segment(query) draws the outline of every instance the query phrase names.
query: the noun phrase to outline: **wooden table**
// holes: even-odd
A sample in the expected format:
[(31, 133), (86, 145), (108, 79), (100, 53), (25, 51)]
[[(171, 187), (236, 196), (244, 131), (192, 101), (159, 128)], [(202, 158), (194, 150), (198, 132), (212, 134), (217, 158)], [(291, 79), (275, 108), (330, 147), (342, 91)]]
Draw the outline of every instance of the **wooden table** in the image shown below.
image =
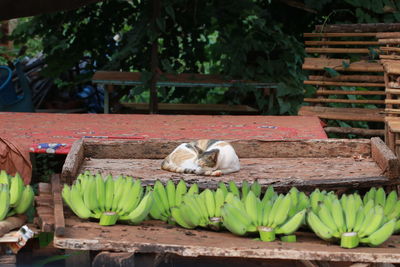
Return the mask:
[[(119, 114), (66, 114), (44, 113), (0, 113), (0, 136), (14, 140), (34, 153), (46, 153), (67, 154), (73, 142), (83, 137), (91, 138), (112, 139), (164, 140), (176, 140), (208, 138), (230, 140), (234, 139), (285, 140), (295, 140), (326, 139), (327, 137), (318, 118), (310, 116), (216, 116), (194, 115), (145, 115), (137, 114), (133, 115)], [(57, 149), (42, 148), (49, 144), (60, 144)], [(41, 149), (40, 144), (44, 144)]]

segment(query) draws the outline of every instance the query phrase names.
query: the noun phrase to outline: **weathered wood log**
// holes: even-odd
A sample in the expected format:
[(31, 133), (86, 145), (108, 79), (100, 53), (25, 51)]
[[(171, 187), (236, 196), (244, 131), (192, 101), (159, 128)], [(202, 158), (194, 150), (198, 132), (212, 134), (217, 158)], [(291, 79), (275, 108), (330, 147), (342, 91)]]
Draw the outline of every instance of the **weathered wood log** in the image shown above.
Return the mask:
[(0, 237), (4, 235), (12, 230), (20, 227), (23, 226), (24, 223), (26, 223), (27, 217), (24, 215), (16, 215), (18, 216), (13, 216), (9, 217), (2, 221), (0, 221)]
[(308, 37), (322, 37), (320, 38), (327, 37), (375, 37), (376, 35), (376, 33), (356, 33), (346, 32), (330, 33), (326, 33), (316, 32), (314, 33), (304, 33), (303, 36), (307, 38)]
[(313, 85), (332, 86), (346, 86), (353, 87), (351, 86), (360, 87), (385, 87), (385, 84), (383, 83), (370, 83), (352, 82), (345, 82), (327, 81), (304, 81), (304, 84)]
[(316, 95), (386, 95), (385, 91), (358, 91), (340, 90), (317, 90), (316, 93)]
[(60, 179), (59, 174), (56, 174), (52, 176), (52, 191), (53, 195), (54, 213), (54, 221), (55, 235), (58, 236), (63, 236), (65, 232), (65, 225), (63, 207), (63, 203), (61, 195), (61, 190)]
[(384, 82), (384, 79), (382, 75), (339, 75), (335, 77), (330, 77), (318, 75), (309, 75), (308, 78), (311, 81), (333, 81), (354, 82), (371, 82), (375, 83)]
[(354, 100), (350, 99), (329, 99), (309, 98), (304, 98), (303, 102), (316, 103), (339, 103), (358, 104), (386, 104), (390, 103), (395, 104), (400, 104), (400, 100), (379, 100), (359, 99)]
[(367, 23), (365, 24), (338, 24), (322, 25), (318, 25), (315, 27), (315, 31), (317, 32), (336, 33), (369, 33), (374, 32), (372, 33), (383, 32), (395, 32), (400, 31), (400, 23)]
[(297, 114), (304, 116), (317, 116), (322, 119), (329, 119), (355, 121), (367, 121), (384, 122), (384, 118), (383, 109), (374, 109), (352, 108), (337, 108), (314, 106), (302, 106)]
[(306, 47), (305, 49), (306, 53), (333, 54), (333, 53), (342, 54), (369, 54), (371, 51), (367, 48), (320, 48), (310, 47)]
[(320, 45), (326, 46), (329, 45), (364, 45), (368, 46), (371, 45), (371, 46), (375, 45), (379, 45), (379, 42), (377, 41), (304, 41), (305, 45), (315, 46)]
[(325, 127), (324, 130), (328, 133), (348, 134), (354, 134), (362, 136), (370, 136), (368, 137), (375, 136), (379, 136), (383, 137), (384, 135), (384, 130), (378, 129), (366, 129), (362, 128), (344, 127)]

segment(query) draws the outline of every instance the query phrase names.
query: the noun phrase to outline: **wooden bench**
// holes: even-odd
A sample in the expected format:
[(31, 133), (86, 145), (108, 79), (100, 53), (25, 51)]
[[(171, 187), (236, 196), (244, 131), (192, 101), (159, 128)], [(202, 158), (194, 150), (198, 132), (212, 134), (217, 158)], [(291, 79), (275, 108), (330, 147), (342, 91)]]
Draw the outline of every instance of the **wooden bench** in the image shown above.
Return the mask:
[(400, 31), (400, 24), (373, 24), (333, 25), (317, 26), (314, 33), (304, 33), (307, 56), (302, 68), (310, 73), (304, 84), (314, 86), (315, 93), (310, 97), (303, 98), (308, 105), (301, 106), (298, 115), (315, 115), (324, 120), (359, 121), (367, 122), (369, 126), (373, 126), (376, 129), (369, 129), (350, 127), (325, 127), (326, 132), (341, 133), (353, 133), (359, 135), (384, 135), (385, 101), (386, 95), (382, 64), (379, 59), (380, 45), (377, 35), (381, 31)]
[[(185, 74), (159, 74), (156, 86), (161, 87), (201, 87), (205, 88), (222, 87), (252, 86), (259, 89), (267, 89), (276, 88), (276, 83), (266, 83), (249, 81), (235, 80), (228, 80), (216, 75), (194, 74), (183, 73)], [(99, 71), (94, 74), (92, 79), (94, 83), (103, 85), (105, 86), (104, 113), (109, 113), (109, 93), (113, 91), (115, 86), (142, 86), (146, 83), (144, 75), (138, 72)], [(260, 112), (255, 108), (245, 105), (211, 104), (159, 103), (158, 110), (166, 112), (184, 112), (197, 113), (222, 112), (252, 114)], [(138, 111), (149, 111), (149, 103), (131, 103), (123, 102), (122, 105), (131, 109)]]

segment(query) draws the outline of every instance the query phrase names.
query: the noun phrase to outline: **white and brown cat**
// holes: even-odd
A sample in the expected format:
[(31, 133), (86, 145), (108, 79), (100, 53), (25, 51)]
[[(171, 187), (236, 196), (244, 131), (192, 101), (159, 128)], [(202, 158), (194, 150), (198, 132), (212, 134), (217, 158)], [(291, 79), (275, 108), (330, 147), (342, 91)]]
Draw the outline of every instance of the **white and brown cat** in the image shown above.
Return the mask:
[(180, 173), (192, 173), (200, 175), (219, 176), (230, 173), (240, 171), (240, 166), (239, 159), (234, 149), (231, 144), (225, 141), (222, 141), (210, 139), (203, 139), (187, 143), (181, 144), (172, 151), (162, 162), (161, 167), (164, 170)]

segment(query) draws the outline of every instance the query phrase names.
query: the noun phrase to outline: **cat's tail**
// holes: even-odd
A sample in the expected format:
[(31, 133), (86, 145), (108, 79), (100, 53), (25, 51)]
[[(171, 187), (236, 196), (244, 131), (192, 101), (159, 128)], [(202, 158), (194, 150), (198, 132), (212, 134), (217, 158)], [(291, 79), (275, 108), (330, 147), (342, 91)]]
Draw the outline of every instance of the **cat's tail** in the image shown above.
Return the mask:
[(185, 168), (181, 167), (169, 162), (168, 160), (164, 160), (161, 165), (161, 167), (164, 171), (165, 170), (173, 172), (180, 173), (195, 174), (196, 172), (196, 170), (194, 169)]

